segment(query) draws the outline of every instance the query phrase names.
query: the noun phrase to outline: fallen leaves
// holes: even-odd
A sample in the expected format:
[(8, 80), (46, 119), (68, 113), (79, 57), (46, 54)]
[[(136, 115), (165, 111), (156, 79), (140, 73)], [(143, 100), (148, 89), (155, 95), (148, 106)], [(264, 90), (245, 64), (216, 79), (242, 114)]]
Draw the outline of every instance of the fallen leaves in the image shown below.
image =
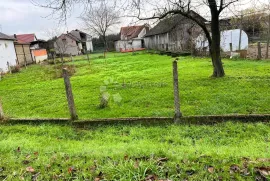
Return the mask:
[(236, 173), (240, 172), (240, 167), (238, 165), (234, 164), (230, 166), (230, 174)]
[(209, 166), (207, 170), (208, 170), (208, 172), (212, 174), (213, 172), (214, 174), (214, 167), (213, 166)]
[(255, 170), (262, 176), (270, 176), (270, 167), (256, 167)]
[(33, 168), (30, 166), (26, 168), (27, 173), (28, 172), (32, 172), (31, 173), (35, 172), (34, 168)]

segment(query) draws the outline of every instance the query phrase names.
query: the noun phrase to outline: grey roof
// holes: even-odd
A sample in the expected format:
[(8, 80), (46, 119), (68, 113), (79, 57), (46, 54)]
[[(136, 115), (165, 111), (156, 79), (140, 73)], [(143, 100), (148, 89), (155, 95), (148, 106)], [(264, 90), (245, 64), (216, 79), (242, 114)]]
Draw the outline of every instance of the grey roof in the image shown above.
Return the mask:
[(84, 34), (89, 36), (91, 35), (88, 35), (88, 34), (77, 29), (76, 30), (72, 30), (69, 34), (68, 32), (68, 35), (73, 37), (74, 38), (78, 41), (82, 41), (82, 39), (80, 33)]
[(12, 37), (7, 35), (0, 32), (0, 39), (3, 40), (14, 40), (16, 39)]
[[(154, 28), (150, 29), (150, 31), (144, 36), (146, 37), (155, 35), (162, 34), (169, 32), (175, 28), (175, 27), (179, 25), (188, 23), (192, 22), (193, 24), (192, 20), (189, 19), (179, 14), (176, 14), (160, 21)], [(190, 12), (193, 13), (198, 17), (196, 18), (201, 18), (202, 21), (207, 21), (195, 12)]]

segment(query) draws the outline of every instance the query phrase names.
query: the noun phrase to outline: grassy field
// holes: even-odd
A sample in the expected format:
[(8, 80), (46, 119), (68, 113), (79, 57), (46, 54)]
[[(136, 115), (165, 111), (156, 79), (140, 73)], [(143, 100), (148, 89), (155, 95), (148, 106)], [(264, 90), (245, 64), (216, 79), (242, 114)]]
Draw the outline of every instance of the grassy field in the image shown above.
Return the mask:
[[(74, 64), (76, 68), (76, 72), (71, 78), (77, 111), (80, 118), (136, 117), (147, 116), (173, 116), (174, 112), (173, 105), (172, 66), (172, 58), (166, 56), (154, 55), (143, 53), (135, 55), (127, 54), (109, 53), (107, 59), (99, 58), (99, 54), (91, 55), (91, 64), (88, 63), (83, 56), (75, 58), (75, 63), (67, 63), (70, 65)], [(219, 79), (211, 78), (212, 66), (209, 58), (203, 58), (181, 57), (179, 61), (179, 76), (181, 100), (181, 108), (184, 115), (240, 114), (269, 113), (270, 97), (270, 61), (265, 61), (223, 60), (226, 73), (226, 77)], [(0, 95), (6, 115), (10, 117), (23, 118), (27, 117), (38, 118), (57, 118), (69, 116), (63, 81), (60, 77), (61, 65), (32, 65), (16, 74), (10, 75), (6, 75), (0, 82)], [(99, 108), (101, 93), (105, 93), (110, 95), (109, 107), (103, 109)]]
[(10, 181), (23, 180), (30, 180), (38, 176), (36, 180), (95, 180), (110, 180), (121, 181), (136, 180), (141, 181), (151, 177), (162, 179), (179, 180), (256, 180), (260, 180), (264, 177), (269, 178), (270, 172), (263, 170), (270, 166), (270, 131), (269, 124), (249, 124), (228, 122), (211, 126), (181, 125), (158, 125), (154, 126), (134, 125), (97, 126), (90, 129), (76, 129), (66, 125), (43, 125), (35, 126), (26, 125), (0, 126), (0, 180)]

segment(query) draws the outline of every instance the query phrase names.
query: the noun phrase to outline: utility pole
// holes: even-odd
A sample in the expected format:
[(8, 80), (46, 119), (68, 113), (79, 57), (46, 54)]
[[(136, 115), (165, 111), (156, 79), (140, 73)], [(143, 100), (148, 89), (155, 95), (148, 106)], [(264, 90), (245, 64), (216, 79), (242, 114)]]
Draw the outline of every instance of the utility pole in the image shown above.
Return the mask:
[(269, 50), (270, 36), (270, 14), (269, 12), (268, 19), (268, 30), (267, 41), (266, 50), (266, 54), (265, 58), (268, 59)]
[(241, 43), (242, 33), (243, 25), (242, 27), (243, 18), (243, 14), (241, 11), (241, 18), (240, 27), (240, 31), (239, 44), (239, 50), (241, 50)]

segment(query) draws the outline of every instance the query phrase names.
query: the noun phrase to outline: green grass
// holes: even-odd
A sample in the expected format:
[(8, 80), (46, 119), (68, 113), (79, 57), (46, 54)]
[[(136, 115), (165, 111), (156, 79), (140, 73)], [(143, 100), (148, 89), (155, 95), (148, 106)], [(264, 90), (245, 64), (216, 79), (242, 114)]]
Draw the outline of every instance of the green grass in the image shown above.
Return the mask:
[[(270, 166), (270, 161), (264, 158), (270, 158), (270, 125), (259, 123), (253, 124), (235, 123), (229, 122), (211, 126), (185, 125), (167, 125), (169, 124), (151, 126), (139, 125), (96, 126), (85, 130), (73, 128), (67, 125), (50, 125), (46, 124), (37, 126), (33, 125), (0, 125), (0, 180), (12, 181), (21, 180), (31, 180), (32, 175), (39, 173), (38, 180), (94, 180), (102, 171), (102, 176), (104, 180), (126, 181), (131, 180), (144, 180), (148, 175), (155, 174), (159, 179), (184, 180), (254, 180), (259, 177), (256, 173), (256, 167), (265, 167)], [(229, 168), (235, 164), (240, 170), (235, 173)], [(32, 167), (35, 171), (32, 173), (26, 171), (26, 167)], [(157, 161), (161, 158), (167, 158), (169, 161), (161, 162)], [(214, 168), (213, 174), (208, 171), (209, 166)]]
[[(127, 54), (109, 53), (107, 60), (98, 58), (102, 54), (97, 54), (91, 55), (92, 60), (90, 66), (83, 55), (75, 58), (76, 73), (71, 79), (77, 111), (80, 118), (136, 117), (151, 116), (173, 116), (174, 110), (172, 76), (172, 57), (140, 53), (135, 55)], [(219, 79), (211, 78), (212, 66), (209, 58), (180, 57), (179, 64), (179, 78), (181, 102), (181, 108), (184, 115), (244, 114), (269, 113), (270, 97), (270, 61), (223, 60), (226, 76)], [(5, 76), (0, 82), (0, 95), (6, 115), (10, 117), (23, 118), (27, 117), (38, 118), (50, 118), (69, 117), (63, 79), (55, 77), (55, 66), (51, 65), (32, 65), (17, 74), (9, 75)], [(100, 88), (104, 89), (104, 85), (111, 96), (109, 107), (102, 109), (99, 108), (100, 98)], [(118, 98), (114, 102), (114, 97)]]

